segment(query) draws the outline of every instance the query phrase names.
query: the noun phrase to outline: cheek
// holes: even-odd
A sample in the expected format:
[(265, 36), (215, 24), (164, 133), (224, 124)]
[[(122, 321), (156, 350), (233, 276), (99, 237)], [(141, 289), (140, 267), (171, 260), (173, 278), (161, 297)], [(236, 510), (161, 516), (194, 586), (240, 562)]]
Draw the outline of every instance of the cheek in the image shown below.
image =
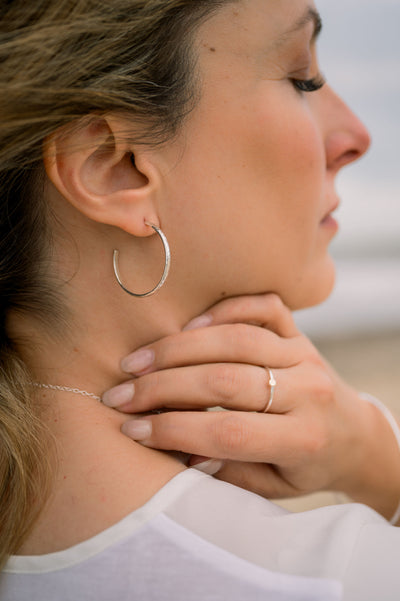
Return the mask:
[(282, 110), (282, 101), (271, 94), (266, 102), (265, 97), (232, 107), (232, 102), (226, 104), (225, 110), (208, 110), (207, 115), (199, 114), (199, 127), (193, 124), (181, 159), (171, 173), (173, 186), (178, 186), (171, 195), (174, 211), (174, 221), (182, 253), (189, 252), (199, 265), (232, 280), (240, 278), (240, 271), (245, 272), (249, 284), (257, 291), (263, 290), (262, 280), (275, 289), (282, 287), (282, 272), (286, 279), (299, 279), (313, 255), (321, 207), (324, 166), (324, 154), (319, 132), (309, 112), (297, 97)]
[(300, 98), (278, 84), (263, 85), (247, 98), (235, 104), (228, 100), (213, 111), (209, 111), (207, 117), (203, 122), (208, 124), (198, 137), (203, 152), (198, 159), (208, 171), (209, 175), (228, 183), (232, 189), (258, 191), (259, 186), (270, 194), (272, 202), (278, 196), (282, 202), (290, 194), (302, 192), (306, 194), (321, 193), (322, 185), (325, 169), (325, 154), (320, 131), (306, 100)]
[(255, 199), (263, 198), (263, 207), (267, 214), (270, 235), (277, 241), (275, 248), (282, 250), (282, 255), (295, 249), (296, 257), (292, 257), (293, 261), (305, 259), (314, 244), (318, 225), (324, 203), (324, 189), (326, 172), (324, 146), (319, 129), (307, 107), (297, 99), (282, 110), (282, 103), (275, 102), (259, 108), (246, 123), (247, 127), (241, 131), (243, 143), (241, 151), (247, 160), (247, 184)]
[(319, 129), (310, 111), (299, 101), (290, 103), (284, 108), (276, 101), (272, 107), (260, 108), (256, 119), (252, 120), (252, 127), (249, 131), (249, 147), (252, 147), (253, 163), (262, 174), (267, 178), (272, 187), (282, 188), (283, 193), (293, 189), (298, 193), (309, 193), (313, 191), (317, 194), (321, 191), (325, 170), (325, 163), (324, 150)]
[(301, 101), (296, 99), (283, 108), (281, 98), (276, 98), (272, 93), (240, 104), (222, 103), (217, 109), (205, 111), (200, 117), (201, 126), (193, 130), (189, 136), (190, 144), (186, 149), (181, 171), (190, 188), (199, 186), (219, 197), (225, 195), (232, 197), (254, 193), (269, 193), (272, 201), (278, 196), (281, 202), (294, 190), (297, 194), (302, 190), (306, 193), (318, 188), (323, 170), (323, 150), (319, 132), (309, 111), (303, 107)]

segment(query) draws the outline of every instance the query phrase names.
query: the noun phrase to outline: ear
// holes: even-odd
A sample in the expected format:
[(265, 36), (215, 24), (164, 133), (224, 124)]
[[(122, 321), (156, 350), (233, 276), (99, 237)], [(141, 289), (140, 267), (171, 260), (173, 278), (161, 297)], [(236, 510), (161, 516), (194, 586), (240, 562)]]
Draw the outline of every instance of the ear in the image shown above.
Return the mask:
[(142, 146), (134, 148), (127, 135), (130, 127), (123, 120), (112, 116), (99, 117), (93, 116), (68, 131), (58, 131), (46, 140), (44, 148), (44, 163), (48, 177), (60, 194), (85, 216), (97, 222), (115, 226), (137, 236), (148, 236), (154, 233), (152, 229), (146, 225), (145, 221), (159, 225), (156, 202), (160, 181), (159, 173), (154, 160), (154, 153)]

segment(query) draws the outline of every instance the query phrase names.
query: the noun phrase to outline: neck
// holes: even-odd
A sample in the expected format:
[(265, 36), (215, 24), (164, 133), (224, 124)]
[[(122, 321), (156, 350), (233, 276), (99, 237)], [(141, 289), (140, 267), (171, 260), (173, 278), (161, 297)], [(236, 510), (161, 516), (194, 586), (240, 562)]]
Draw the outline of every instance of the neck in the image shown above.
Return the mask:
[[(159, 307), (151, 309), (151, 299), (132, 301), (137, 308), (127, 312), (110, 304), (107, 312), (100, 306), (102, 303), (91, 304), (71, 327), (62, 329), (59, 333), (46, 331), (44, 327), (32, 318), (23, 316), (12, 316), (10, 320), (11, 337), (15, 342), (19, 353), (30, 370), (34, 381), (82, 389), (99, 396), (107, 389), (129, 378), (120, 368), (120, 361), (127, 354), (162, 337), (178, 332), (190, 317), (182, 317)], [(146, 312), (143, 307), (138, 307), (139, 303), (146, 303)], [(106, 298), (103, 303), (107, 305)]]
[(112, 525), (147, 502), (159, 489), (184, 468), (174, 457), (139, 445), (121, 434), (120, 427), (127, 417), (104, 406), (96, 400), (65, 392), (41, 389), (37, 392), (40, 405), (44, 409), (43, 416), (54, 441), (57, 460), (51, 497), (29, 537), (18, 553), (32, 555), (54, 552), (70, 547), (93, 536)]
[[(184, 468), (175, 458), (132, 442), (120, 433), (120, 427), (127, 417), (90, 398), (65, 391), (46, 389), (35, 389), (40, 413), (55, 441), (57, 462), (52, 495), (36, 526), (19, 552), (25, 554), (40, 554), (60, 550), (85, 540), (115, 523), (150, 499), (167, 481)], [(108, 388), (128, 378), (120, 371), (119, 362), (124, 355), (164, 334), (178, 331), (181, 326), (178, 318), (163, 320), (160, 312), (152, 314), (158, 316), (160, 322), (149, 325), (143, 316), (128, 328), (122, 326), (121, 310), (115, 312), (115, 318), (110, 310), (108, 321), (92, 309), (82, 320), (85, 324), (84, 328), (76, 325), (61, 336), (52, 336), (33, 320), (19, 316), (11, 324), (14, 328), (14, 340), (18, 340), (19, 350), (36, 381), (81, 389), (99, 396)]]

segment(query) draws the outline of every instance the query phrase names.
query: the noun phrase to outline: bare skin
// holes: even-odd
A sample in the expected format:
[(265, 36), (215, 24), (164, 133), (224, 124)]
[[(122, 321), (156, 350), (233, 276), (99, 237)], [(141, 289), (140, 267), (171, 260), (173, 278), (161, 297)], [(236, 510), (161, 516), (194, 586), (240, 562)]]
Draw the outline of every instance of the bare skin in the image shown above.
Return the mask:
[(44, 403), (52, 407), (46, 413), (49, 430), (56, 439), (57, 465), (52, 494), (34, 529), (18, 552), (23, 555), (35, 555), (56, 552), (83, 541), (111, 526), (144, 504), (166, 483), (186, 467), (172, 457), (158, 451), (146, 449), (122, 436), (120, 432), (122, 417), (93, 400), (81, 398), (73, 394), (45, 394), (41, 396)]

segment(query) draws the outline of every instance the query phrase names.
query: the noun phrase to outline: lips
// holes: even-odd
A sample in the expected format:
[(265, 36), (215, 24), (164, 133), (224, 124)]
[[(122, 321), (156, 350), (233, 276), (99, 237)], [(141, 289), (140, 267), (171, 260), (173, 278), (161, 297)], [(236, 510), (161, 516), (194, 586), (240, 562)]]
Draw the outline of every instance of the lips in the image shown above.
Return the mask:
[(330, 216), (331, 218), (331, 214), (338, 209), (340, 203), (339, 199), (335, 199), (332, 203), (330, 207), (321, 220), (321, 223), (328, 219)]

